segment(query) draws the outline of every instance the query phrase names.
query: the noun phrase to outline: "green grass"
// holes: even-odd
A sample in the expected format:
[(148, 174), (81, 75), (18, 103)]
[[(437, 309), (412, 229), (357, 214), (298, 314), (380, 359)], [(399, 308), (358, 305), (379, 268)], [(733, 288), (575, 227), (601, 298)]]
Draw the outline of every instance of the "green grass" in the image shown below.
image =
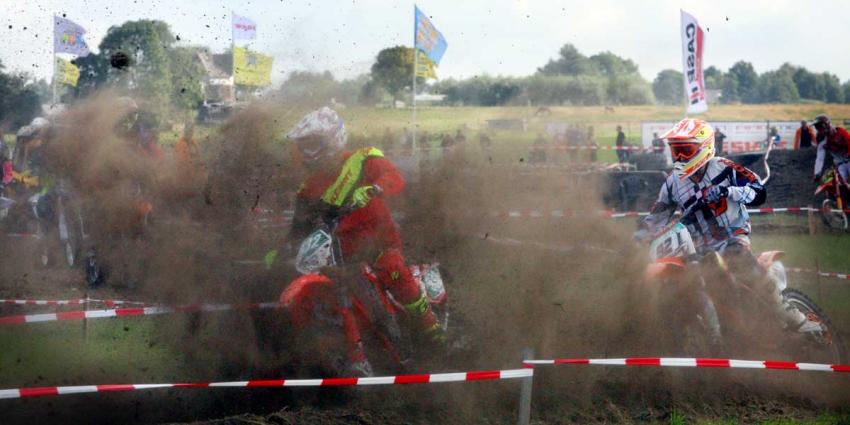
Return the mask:
[[(850, 416), (837, 414), (825, 414), (813, 419), (800, 420), (784, 418), (782, 419), (771, 419), (754, 423), (761, 425), (831, 425), (846, 424), (850, 423)], [(736, 425), (744, 423), (736, 419), (721, 419), (719, 420), (700, 420), (692, 423), (700, 425)], [(688, 423), (687, 421), (678, 423), (684, 424)], [(671, 417), (671, 424), (673, 423)]]
[[(5, 387), (41, 385), (134, 382), (147, 382), (152, 378), (164, 379), (180, 376), (182, 359), (180, 354), (172, 351), (167, 345), (155, 343), (153, 319), (127, 319), (88, 320), (86, 333), (82, 321), (4, 326), (0, 331), (0, 346), (4, 347), (0, 356), (0, 383)], [(77, 382), (78, 376), (86, 376), (87, 382)]]

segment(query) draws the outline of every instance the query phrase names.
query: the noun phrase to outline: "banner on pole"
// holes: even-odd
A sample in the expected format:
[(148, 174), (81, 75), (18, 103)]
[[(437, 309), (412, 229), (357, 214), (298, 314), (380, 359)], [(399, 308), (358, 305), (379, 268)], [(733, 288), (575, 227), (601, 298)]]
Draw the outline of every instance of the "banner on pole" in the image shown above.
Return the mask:
[(699, 113), (707, 111), (707, 106), (703, 72), (704, 33), (693, 16), (682, 10), (681, 17), (682, 54), (684, 81), (687, 104), (686, 113)]
[(428, 79), (437, 79), (436, 68), (433, 62), (429, 59), (425, 53), (420, 50), (416, 49), (418, 55), (418, 59), (416, 72), (416, 76)]
[(443, 36), (434, 26), (428, 17), (415, 6), (414, 47), (424, 52), (434, 65), (439, 65), (441, 59), (444, 54), (447, 47), (447, 42)]
[(271, 84), (271, 74), (273, 62), (273, 57), (271, 56), (251, 51), (243, 47), (234, 47), (234, 75), (236, 84), (255, 86), (267, 86)]
[(83, 36), (86, 32), (84, 28), (70, 20), (56, 16), (54, 16), (54, 53), (67, 53), (82, 56), (88, 55), (90, 52)]
[(78, 67), (72, 63), (61, 58), (56, 58), (56, 65), (55, 82), (58, 84), (64, 84), (76, 87), (80, 75), (80, 71)]
[(233, 40), (244, 40), (248, 39), (252, 40), (256, 38), (256, 24), (252, 19), (234, 14), (232, 14), (232, 22)]

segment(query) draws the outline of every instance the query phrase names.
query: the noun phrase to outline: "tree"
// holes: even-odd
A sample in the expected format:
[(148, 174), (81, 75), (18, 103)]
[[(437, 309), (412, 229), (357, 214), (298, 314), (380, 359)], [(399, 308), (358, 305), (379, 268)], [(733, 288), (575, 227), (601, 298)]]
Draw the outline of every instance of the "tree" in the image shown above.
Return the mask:
[(589, 75), (594, 73), (594, 65), (587, 57), (580, 53), (576, 47), (568, 43), (563, 46), (559, 52), (559, 56), (557, 60), (551, 60), (541, 68), (538, 68), (538, 73), (551, 76), (558, 75), (576, 76), (581, 75)]
[(634, 62), (629, 59), (624, 59), (610, 52), (607, 51), (591, 56), (588, 61), (592, 64), (593, 72), (609, 78), (625, 76), (639, 75), (638, 67)]
[(745, 102), (749, 102), (754, 103), (758, 101), (758, 96), (759, 92), (758, 85), (758, 75), (750, 63), (743, 61), (738, 61), (728, 71), (727, 76), (736, 80), (737, 90), (736, 96)]
[(653, 94), (651, 85), (638, 75), (631, 75), (629, 76), (622, 76), (609, 78), (606, 91), (608, 103), (628, 105), (640, 105), (651, 104), (655, 102), (655, 98)]
[(703, 73), (706, 89), (722, 89), (723, 82), (724, 76), (723, 72), (714, 66), (710, 66), (703, 71)]
[(824, 81), (817, 75), (808, 71), (807, 69), (801, 67), (795, 71), (792, 78), (797, 87), (800, 97), (804, 99), (817, 100), (823, 100), (825, 97), (825, 88)]
[(27, 124), (36, 116), (41, 113), (41, 100), (39, 96), (39, 86), (28, 82), (28, 77), (23, 74), (8, 74), (3, 71), (4, 67), (0, 61), (0, 135), (10, 128), (15, 129)]
[(653, 92), (657, 101), (664, 104), (673, 105), (680, 105), (685, 98), (683, 76), (681, 72), (671, 69), (660, 71), (652, 84)]
[(841, 103), (845, 101), (845, 94), (838, 77), (829, 73), (825, 72), (819, 75), (824, 83), (825, 93), (824, 101), (830, 103)]
[(843, 84), (844, 99), (844, 103), (850, 103), (850, 80), (849, 80)]
[[(102, 88), (114, 88), (149, 101), (147, 107), (153, 110), (160, 117), (166, 117), (173, 108), (193, 110), (203, 99), (201, 84), (204, 70), (195, 58), (199, 47), (173, 47), (175, 39), (166, 22), (151, 20), (127, 21), (119, 26), (110, 27), (106, 35), (99, 45), (99, 53), (87, 55), (74, 61), (80, 69), (81, 75), (76, 90), (76, 96), (84, 96)], [(110, 60), (118, 55), (125, 55), (130, 59), (126, 67)]]
[(169, 62), (169, 68), (172, 78), (171, 84), (172, 88), (171, 98), (173, 103), (178, 109), (187, 110), (194, 110), (204, 101), (204, 95), (201, 83), (205, 72), (202, 65), (196, 58), (199, 47), (178, 47), (168, 50)]
[(791, 103), (799, 101), (800, 97), (790, 73), (784, 72), (780, 70), (766, 72), (759, 78), (758, 87), (756, 98), (758, 103)]
[[(397, 46), (384, 49), (379, 52), (375, 62), (371, 68), (371, 78), (377, 85), (386, 89), (390, 94), (394, 100), (398, 99), (401, 92), (412, 83), (413, 68), (414, 64), (413, 48), (402, 46)], [(417, 83), (424, 83), (424, 79), (417, 77)]]

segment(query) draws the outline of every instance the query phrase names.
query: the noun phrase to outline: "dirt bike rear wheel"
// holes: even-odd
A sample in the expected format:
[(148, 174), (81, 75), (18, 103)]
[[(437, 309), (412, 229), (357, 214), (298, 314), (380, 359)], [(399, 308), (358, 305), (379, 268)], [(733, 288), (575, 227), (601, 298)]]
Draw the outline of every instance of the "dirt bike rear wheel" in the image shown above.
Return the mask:
[(826, 226), (831, 229), (842, 230), (847, 230), (850, 223), (848, 223), (848, 218), (846, 213), (840, 211), (836, 211), (838, 207), (835, 201), (831, 199), (824, 199), (821, 205), (820, 214), (821, 219)]
[(795, 307), (807, 317), (807, 319), (819, 323), (824, 330), (820, 332), (811, 332), (806, 334), (803, 345), (799, 347), (806, 358), (801, 358), (801, 361), (814, 362), (828, 362), (832, 364), (843, 364), (845, 360), (845, 348), (837, 330), (829, 318), (818, 305), (805, 294), (797, 289), (787, 288), (781, 293), (789, 304)]

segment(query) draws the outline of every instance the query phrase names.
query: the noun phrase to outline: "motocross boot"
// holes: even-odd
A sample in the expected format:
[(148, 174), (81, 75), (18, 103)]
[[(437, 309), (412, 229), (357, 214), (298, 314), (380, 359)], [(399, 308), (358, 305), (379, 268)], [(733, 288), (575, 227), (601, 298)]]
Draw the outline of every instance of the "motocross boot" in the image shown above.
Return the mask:
[(819, 332), (824, 331), (820, 323), (810, 320), (796, 307), (790, 304), (783, 293), (787, 286), (787, 278), (785, 269), (781, 262), (775, 261), (767, 270), (767, 278), (771, 285), (771, 303), (777, 316), (781, 319), (787, 329), (801, 333)]
[(417, 300), (411, 303), (404, 305), (405, 309), (414, 320), (420, 322), (424, 329), (424, 333), (428, 336), (431, 342), (442, 345), (445, 341), (445, 332), (439, 325), (428, 301), (424, 293)]

